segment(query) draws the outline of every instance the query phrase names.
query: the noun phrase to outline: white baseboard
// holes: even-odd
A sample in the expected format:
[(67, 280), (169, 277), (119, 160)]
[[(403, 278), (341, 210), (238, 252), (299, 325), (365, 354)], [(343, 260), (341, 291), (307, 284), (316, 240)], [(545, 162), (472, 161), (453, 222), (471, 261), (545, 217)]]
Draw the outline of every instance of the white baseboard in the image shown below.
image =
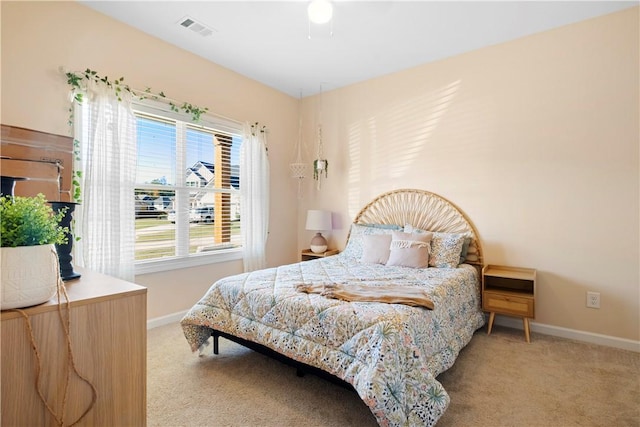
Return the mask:
[[(530, 328), (532, 332), (596, 344), (637, 352), (640, 352), (640, 342), (622, 338), (571, 329), (538, 323), (530, 322)], [(188, 311), (187, 310), (147, 320), (147, 329), (151, 329), (180, 321)], [(523, 330), (523, 324), (521, 319), (505, 316), (496, 316), (494, 324), (507, 327)]]
[(188, 310), (178, 312), (163, 316), (147, 320), (147, 330), (162, 326), (172, 323), (176, 323), (180, 321), (184, 316)]
[[(532, 322), (530, 322), (530, 327), (531, 331), (543, 334), (585, 342), (617, 348), (636, 352), (640, 352), (640, 341), (636, 341), (622, 338), (605, 335), (572, 329), (549, 325)], [(504, 316), (496, 316), (494, 324), (517, 329), (524, 330), (522, 319)]]

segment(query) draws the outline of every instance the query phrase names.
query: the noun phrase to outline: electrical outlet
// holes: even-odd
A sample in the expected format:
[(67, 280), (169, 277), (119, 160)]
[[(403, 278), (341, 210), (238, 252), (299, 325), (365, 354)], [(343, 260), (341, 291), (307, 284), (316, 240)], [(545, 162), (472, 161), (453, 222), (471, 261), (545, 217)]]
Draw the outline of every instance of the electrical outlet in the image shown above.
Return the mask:
[(586, 306), (590, 308), (600, 308), (600, 293), (596, 292), (587, 292), (587, 301)]

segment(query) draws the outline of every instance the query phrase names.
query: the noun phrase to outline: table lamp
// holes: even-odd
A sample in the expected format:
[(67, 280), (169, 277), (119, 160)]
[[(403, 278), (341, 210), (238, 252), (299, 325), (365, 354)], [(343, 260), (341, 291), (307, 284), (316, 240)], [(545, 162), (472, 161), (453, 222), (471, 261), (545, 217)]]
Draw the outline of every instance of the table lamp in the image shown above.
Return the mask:
[(327, 240), (322, 236), (321, 231), (327, 230), (331, 230), (332, 228), (331, 212), (319, 210), (308, 210), (306, 222), (306, 230), (316, 231), (315, 236), (311, 239), (310, 248), (313, 253), (324, 253), (327, 249)]

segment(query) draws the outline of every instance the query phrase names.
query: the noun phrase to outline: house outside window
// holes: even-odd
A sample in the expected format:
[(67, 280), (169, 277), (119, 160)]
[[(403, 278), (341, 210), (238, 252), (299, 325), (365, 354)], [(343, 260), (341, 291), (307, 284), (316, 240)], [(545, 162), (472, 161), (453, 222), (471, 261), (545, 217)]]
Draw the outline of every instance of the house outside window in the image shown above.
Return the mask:
[(137, 106), (135, 110), (137, 130), (137, 159), (135, 192), (136, 220), (136, 241), (135, 254), (137, 274), (241, 258), (241, 241), (239, 148), (242, 142), (240, 125), (203, 117), (196, 125), (170, 112), (160, 112), (145, 106)]

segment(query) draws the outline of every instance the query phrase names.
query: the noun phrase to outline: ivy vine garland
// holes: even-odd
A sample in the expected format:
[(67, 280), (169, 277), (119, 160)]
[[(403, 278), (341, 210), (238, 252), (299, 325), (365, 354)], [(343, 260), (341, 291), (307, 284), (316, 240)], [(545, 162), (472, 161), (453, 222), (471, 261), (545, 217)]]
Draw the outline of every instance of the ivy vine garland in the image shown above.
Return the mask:
[(118, 100), (122, 102), (122, 93), (126, 92), (136, 99), (141, 100), (148, 98), (159, 100), (164, 99), (169, 105), (172, 111), (177, 112), (183, 112), (192, 116), (193, 122), (198, 122), (203, 114), (208, 111), (208, 107), (202, 108), (186, 102), (179, 105), (168, 99), (162, 90), (156, 94), (148, 87), (141, 93), (132, 89), (124, 83), (124, 76), (112, 81), (106, 76), (102, 77), (98, 75), (96, 71), (87, 68), (84, 72), (66, 72), (67, 82), (71, 87), (73, 96), (73, 100), (81, 104), (83, 101), (83, 94), (86, 87), (86, 83), (91, 82), (105, 85), (113, 90)]
[[(71, 105), (69, 108), (69, 118), (68, 123), (71, 129), (73, 126), (74, 113), (73, 103), (83, 104), (84, 98), (84, 94), (88, 85), (93, 84), (103, 85), (112, 90), (117, 98), (118, 101), (122, 101), (123, 92), (138, 100), (143, 100), (149, 98), (162, 101), (167, 103), (172, 111), (180, 113), (181, 112), (191, 116), (193, 122), (199, 122), (202, 115), (209, 111), (208, 107), (199, 107), (189, 103), (185, 102), (180, 105), (167, 98), (163, 91), (154, 94), (149, 86), (143, 92), (132, 89), (125, 83), (123, 77), (111, 81), (107, 76), (102, 77), (95, 71), (88, 68), (83, 72), (65, 72), (68, 84), (71, 88)], [(82, 178), (82, 170), (74, 170), (72, 173), (72, 198), (77, 203), (81, 203), (81, 196), (80, 181)], [(73, 145), (74, 161), (80, 162), (80, 141), (74, 138)]]

